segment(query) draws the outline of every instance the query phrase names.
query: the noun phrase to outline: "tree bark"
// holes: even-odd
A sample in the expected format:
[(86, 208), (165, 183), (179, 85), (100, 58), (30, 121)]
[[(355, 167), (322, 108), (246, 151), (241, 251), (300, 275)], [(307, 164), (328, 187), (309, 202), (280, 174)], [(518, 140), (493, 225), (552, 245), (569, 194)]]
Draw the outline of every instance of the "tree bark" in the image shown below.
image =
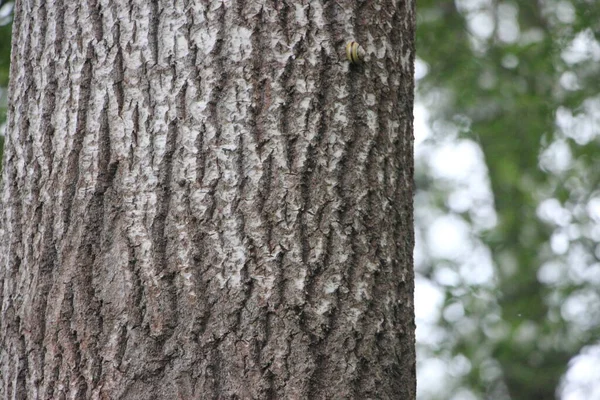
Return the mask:
[[(414, 4), (412, 0), (350, 1), (178, 1), (112, 0), (64, 1), (24, 0), (16, 1), (6, 150), (3, 173), (0, 256), (0, 398), (5, 399), (370, 399), (414, 399), (415, 370), (412, 249)], [(352, 39), (362, 44), (368, 61), (351, 65), (345, 58), (345, 44)]]

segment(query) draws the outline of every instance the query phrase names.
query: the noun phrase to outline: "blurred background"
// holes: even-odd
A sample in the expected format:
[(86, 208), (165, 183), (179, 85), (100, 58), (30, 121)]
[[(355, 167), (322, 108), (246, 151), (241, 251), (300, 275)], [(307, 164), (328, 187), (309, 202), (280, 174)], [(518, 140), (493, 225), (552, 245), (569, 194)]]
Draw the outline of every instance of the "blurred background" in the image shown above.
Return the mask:
[(418, 392), (420, 400), (441, 399), (463, 400), (480, 399), (524, 400), (537, 399), (600, 400), (600, 2), (596, 0), (418, 0), (415, 127), (416, 184), (415, 213), (416, 246), (415, 250), (418, 357)]
[(9, 72), (11, 41), (12, 17), (13, 2), (11, 1), (0, 0), (0, 162), (4, 146), (4, 137), (6, 117), (7, 101), (7, 91)]
[[(418, 350), (418, 400), (469, 400), (476, 399), (521, 400), (540, 399), (591, 400), (600, 398), (600, 0), (418, 0), (415, 125), (415, 227), (416, 307)], [(0, 124), (4, 130), (10, 45), (12, 2), (0, 1)]]

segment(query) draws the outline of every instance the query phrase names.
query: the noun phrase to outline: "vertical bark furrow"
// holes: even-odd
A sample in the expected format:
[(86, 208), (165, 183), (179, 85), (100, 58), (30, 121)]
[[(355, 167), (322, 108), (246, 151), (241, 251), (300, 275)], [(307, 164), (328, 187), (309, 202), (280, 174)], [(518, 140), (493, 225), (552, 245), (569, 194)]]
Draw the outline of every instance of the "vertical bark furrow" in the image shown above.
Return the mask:
[(32, 302), (30, 310), (30, 314), (26, 319), (25, 330), (30, 332), (30, 336), (28, 345), (29, 357), (29, 362), (33, 381), (38, 382), (43, 382), (45, 378), (44, 374), (46, 361), (45, 358), (46, 352), (42, 345), (45, 339), (47, 330), (46, 327), (47, 322), (46, 317), (48, 295), (52, 287), (51, 278), (54, 272), (57, 255), (56, 248), (56, 244), (53, 235), (52, 227), (54, 223), (54, 214), (46, 212), (41, 216), (40, 226), (44, 229), (40, 233), (42, 237), (40, 257), (38, 261), (39, 269), (35, 284), (36, 290), (36, 295)]
[(89, 5), (89, 9), (92, 10), (90, 13), (93, 29), (94, 36), (97, 42), (102, 41), (104, 36), (104, 29), (101, 14), (106, 11), (102, 8), (102, 4), (97, 0), (88, 0)]
[(59, 385), (57, 396), (59, 399), (61, 396), (68, 397), (70, 390), (79, 377), (80, 372), (79, 367), (80, 358), (79, 347), (76, 337), (73, 324), (72, 324), (75, 312), (75, 295), (72, 283), (68, 283), (65, 287), (62, 298), (60, 298), (60, 316), (57, 322), (60, 327), (58, 331), (60, 332), (57, 337), (58, 352), (62, 353), (61, 364), (57, 367), (60, 369), (59, 378), (67, 383), (66, 385)]
[[(95, 191), (95, 196), (99, 197), (103, 203), (103, 198), (106, 191), (110, 186), (115, 176), (115, 163), (111, 164), (111, 160), (112, 156), (111, 151), (111, 142), (109, 114), (108, 110), (109, 106), (109, 98), (106, 96), (103, 107), (100, 112), (100, 121), (98, 136), (98, 146), (97, 175)], [(98, 216), (95, 223), (100, 226), (96, 227), (102, 229), (103, 222), (101, 216)], [(99, 212), (103, 212), (103, 207), (99, 207)]]
[(204, 142), (205, 138), (206, 128), (205, 124), (201, 124), (199, 127), (196, 141), (195, 142), (195, 146), (197, 150), (196, 163), (196, 178), (195, 183), (200, 185), (204, 178), (206, 170), (206, 153), (204, 150)]
[(151, 228), (153, 245), (154, 267), (158, 281), (158, 286), (150, 301), (157, 302), (152, 305), (151, 314), (152, 322), (155, 326), (151, 327), (153, 334), (159, 337), (164, 336), (170, 336), (177, 320), (176, 297), (174, 290), (174, 272), (168, 260), (170, 256), (167, 252), (171, 234), (168, 229), (168, 218), (171, 208), (173, 164), (173, 159), (177, 143), (178, 131), (178, 124), (174, 121), (169, 124), (166, 140), (165, 150), (159, 166), (159, 173), (157, 191), (157, 208)]
[[(39, 26), (38, 30), (42, 33), (40, 35), (39, 33), (37, 45), (39, 46), (39, 49), (46, 49), (46, 41), (49, 35), (49, 26), (48, 21), (47, 8), (45, 2), (41, 2), (37, 7), (37, 11), (36, 20)], [(34, 55), (36, 64), (40, 63), (43, 56), (43, 51), (39, 51)]]
[(258, 182), (258, 186), (257, 195), (258, 199), (257, 203), (258, 211), (260, 214), (261, 220), (264, 225), (265, 233), (265, 240), (264, 240), (266, 247), (265, 251), (272, 254), (275, 247), (273, 240), (273, 222), (269, 215), (266, 205), (271, 189), (273, 181), (273, 158), (272, 154), (269, 154), (262, 163), (261, 167), (262, 171), (261, 178)]
[[(114, 81), (113, 88), (118, 108), (119, 115), (121, 115), (123, 109), (124, 101), (123, 74), (124, 70), (122, 50), (120, 47), (116, 54), (113, 76)], [(120, 29), (118, 23), (115, 28), (115, 43), (119, 43)]]
[(208, 55), (212, 60), (214, 64), (214, 71), (210, 71), (205, 79), (205, 84), (211, 84), (205, 88), (210, 90), (210, 96), (207, 100), (207, 104), (209, 108), (209, 113), (206, 118), (211, 124), (214, 129), (215, 138), (217, 142), (221, 135), (221, 127), (219, 121), (219, 101), (224, 93), (225, 88), (228, 84), (228, 74), (229, 68), (225, 68), (226, 57), (225, 42), (228, 28), (226, 24), (226, 10), (223, 5), (216, 14), (214, 22), (216, 30), (213, 49)]
[(110, 100), (105, 96), (104, 104), (99, 111), (97, 166), (97, 176), (93, 195), (87, 206), (87, 217), (83, 222), (81, 243), (77, 250), (77, 270), (72, 282), (75, 286), (75, 290), (79, 295), (74, 309), (79, 311), (74, 314), (71, 328), (74, 332), (73, 340), (84, 345), (77, 351), (80, 359), (79, 395), (89, 397), (97, 383), (101, 360), (99, 352), (99, 341), (103, 327), (103, 302), (100, 291), (97, 285), (104, 273), (103, 257), (100, 250), (110, 242), (104, 231), (112, 228), (105, 219), (105, 214), (110, 197), (107, 201), (107, 193), (113, 185), (118, 164), (111, 162), (111, 141), (108, 109)]
[(18, 362), (16, 363), (18, 370), (15, 382), (16, 383), (15, 388), (14, 398), (18, 400), (26, 400), (28, 397), (28, 392), (27, 388), (29, 370), (28, 359), (24, 356), (26, 353), (26, 345), (24, 336), (20, 335), (19, 340), (18, 349), (22, 355)]
[(250, 75), (250, 79), (252, 94), (252, 102), (249, 108), (248, 126), (255, 143), (257, 154), (262, 159), (262, 149), (265, 143), (265, 138), (266, 134), (264, 125), (265, 121), (264, 111), (268, 106), (270, 99), (268, 88), (265, 84), (266, 78), (267, 60), (262, 53), (267, 48), (268, 44), (265, 40), (263, 12), (262, 8), (253, 19), (254, 24), (251, 36), (251, 44), (252, 52), (251, 61), (252, 67)]
[(93, 49), (89, 44), (81, 72), (81, 76), (78, 89), (78, 99), (76, 113), (76, 125), (72, 145), (69, 151), (65, 173), (66, 179), (69, 183), (66, 189), (62, 206), (62, 216), (65, 232), (70, 226), (73, 211), (73, 203), (78, 185), (80, 173), (79, 164), (80, 160), (79, 157), (82, 150), (85, 137), (89, 102), (91, 94), (92, 66)]
[(55, 4), (52, 8), (52, 11), (56, 14), (53, 19), (53, 25), (55, 29), (54, 38), (55, 54), (63, 58), (63, 47), (65, 36), (64, 30), (65, 28), (65, 16), (66, 8), (64, 5), (64, 0), (55, 0)]
[[(267, 299), (264, 292), (266, 271), (265, 258), (271, 254), (272, 246), (271, 240), (272, 224), (268, 213), (265, 208), (273, 178), (272, 173), (272, 167), (273, 159), (271, 154), (265, 155), (263, 149), (268, 140), (268, 134), (265, 128), (265, 116), (264, 112), (271, 100), (266, 76), (271, 58), (267, 40), (268, 36), (265, 31), (264, 8), (261, 7), (254, 15), (244, 16), (245, 24), (250, 33), (250, 53), (247, 57), (251, 64), (251, 69), (248, 74), (250, 94), (247, 112), (248, 116), (246, 126), (248, 136), (246, 148), (248, 153), (247, 170), (255, 170), (259, 173), (250, 180), (247, 192), (244, 196), (249, 212), (243, 212), (244, 220), (244, 235), (247, 239), (247, 248), (253, 265), (249, 266), (249, 282), (255, 294), (253, 301), (252, 313), (263, 329), (267, 329), (267, 311), (265, 307), (256, 307), (256, 303), (264, 305)], [(259, 338), (257, 346), (264, 346), (265, 338)], [(255, 362), (259, 369), (260, 362), (260, 349)], [(244, 176), (246, 171), (240, 170), (240, 176)], [(259, 336), (262, 336), (262, 330), (258, 329)]]
[[(55, 61), (50, 61), (47, 73), (48, 84), (45, 90), (43, 97), (41, 115), (41, 133), (40, 131), (41, 162), (45, 162), (41, 172), (44, 176), (44, 182), (41, 184), (47, 183), (47, 180), (54, 178), (52, 174), (53, 170), (54, 159), (53, 146), (52, 142), (55, 130), (52, 118), (56, 105), (56, 92), (58, 89), (58, 79), (56, 75), (56, 65)], [(47, 202), (50, 200), (46, 194), (42, 202)], [(42, 186), (47, 187), (47, 184)]]
[(151, 0), (149, 3), (148, 30), (148, 37), (147, 41), (149, 46), (151, 59), (149, 60), (153, 66), (154, 65), (158, 64), (160, 55), (159, 50), (159, 34), (161, 26), (160, 27), (161, 5), (161, 0)]
[[(299, 227), (300, 243), (302, 247), (301, 255), (303, 263), (308, 264), (310, 249), (307, 230), (309, 227), (306, 219), (307, 215), (313, 208), (311, 197), (311, 191), (322, 183), (322, 176), (313, 177), (318, 173), (322, 173), (321, 168), (318, 169), (317, 163), (319, 160), (319, 152), (323, 151), (322, 144), (328, 133), (328, 117), (327, 110), (328, 106), (327, 90), (331, 77), (328, 73), (328, 67), (323, 67), (319, 69), (315, 82), (315, 93), (320, 93), (317, 95), (315, 111), (310, 114), (315, 114), (316, 123), (314, 127), (316, 131), (310, 142), (306, 147), (304, 153), (304, 164), (302, 169), (299, 173), (301, 205), (298, 216), (299, 220)], [(312, 299), (306, 299), (310, 302)]]
[(41, 383), (42, 387), (40, 391), (41, 395), (39, 396), (42, 398), (58, 398), (58, 396), (55, 397), (55, 387), (59, 385), (60, 374), (62, 365), (62, 352), (55, 352), (56, 356), (48, 362), (45, 366), (45, 371), (49, 371), (45, 375), (46, 379)]

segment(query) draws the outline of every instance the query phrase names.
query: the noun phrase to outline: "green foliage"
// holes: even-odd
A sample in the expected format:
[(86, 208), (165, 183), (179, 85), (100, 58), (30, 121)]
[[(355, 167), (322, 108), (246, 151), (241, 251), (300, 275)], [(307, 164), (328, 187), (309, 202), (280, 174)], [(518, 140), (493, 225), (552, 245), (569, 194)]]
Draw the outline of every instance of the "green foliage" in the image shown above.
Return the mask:
[(0, 87), (6, 88), (8, 85), (9, 72), (10, 62), (11, 40), (12, 22), (6, 25), (0, 26)]
[[(7, 91), (9, 76), (11, 44), (12, 22), (12, 14), (5, 15), (3, 13), (0, 19), (0, 128), (6, 123), (7, 97)], [(12, 9), (12, 2), (0, 1), (0, 13)], [(4, 137), (0, 135), (0, 170), (2, 163), (2, 158), (4, 147)]]
[[(594, 343), (591, 338), (600, 334), (599, 313), (591, 314), (584, 329), (573, 318), (565, 318), (564, 305), (576, 290), (597, 291), (593, 283), (576, 275), (585, 275), (599, 260), (593, 244), (597, 239), (591, 231), (594, 222), (586, 207), (591, 199), (598, 195), (595, 191), (600, 180), (597, 152), (599, 128), (597, 114), (600, 109), (600, 64), (592, 50), (599, 38), (600, 7), (592, 7), (589, 1), (468, 1), (444, 2), (424, 0), (418, 3), (417, 57), (427, 64), (429, 72), (418, 84), (418, 94), (429, 107), (432, 125), (440, 127), (432, 141), (439, 140), (455, 126), (457, 116), (468, 121), (469, 129), (462, 130), (457, 137), (476, 141), (483, 152), (498, 220), (493, 228), (479, 232), (479, 238), (492, 254), (495, 286), (485, 289), (495, 297), (483, 310), (471, 310), (465, 302), (465, 317), (480, 321), (478, 332), (465, 336), (455, 332), (451, 344), (443, 347), (444, 352), (467, 355), (472, 367), (460, 385), (484, 398), (530, 399), (554, 398), (569, 361), (583, 346)], [(547, 201), (556, 201), (565, 216), (540, 217), (540, 206)], [(502, 334), (490, 335), (490, 325), (480, 324), (489, 314), (498, 317), (494, 324)], [(555, 264), (561, 279), (539, 278)], [(558, 249), (551, 240), (556, 237), (567, 238), (568, 249)], [(588, 53), (575, 51), (573, 45), (577, 41), (587, 43)], [(425, 269), (434, 277), (439, 260), (433, 259)], [(491, 364), (500, 366), (500, 373), (493, 375), (484, 372)], [(559, 148), (571, 156), (559, 157), (552, 148)], [(417, 175), (418, 184), (433, 179)], [(434, 180), (429, 190), (441, 190)], [(468, 212), (462, 217), (470, 223)]]

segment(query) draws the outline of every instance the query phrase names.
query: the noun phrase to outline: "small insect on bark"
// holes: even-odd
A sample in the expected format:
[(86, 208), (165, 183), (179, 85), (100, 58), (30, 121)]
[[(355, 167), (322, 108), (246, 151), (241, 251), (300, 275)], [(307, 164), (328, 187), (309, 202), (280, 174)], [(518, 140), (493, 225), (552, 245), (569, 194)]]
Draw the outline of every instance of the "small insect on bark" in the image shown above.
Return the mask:
[(360, 64), (364, 60), (365, 52), (363, 48), (355, 41), (350, 41), (346, 46), (346, 55), (351, 64)]

